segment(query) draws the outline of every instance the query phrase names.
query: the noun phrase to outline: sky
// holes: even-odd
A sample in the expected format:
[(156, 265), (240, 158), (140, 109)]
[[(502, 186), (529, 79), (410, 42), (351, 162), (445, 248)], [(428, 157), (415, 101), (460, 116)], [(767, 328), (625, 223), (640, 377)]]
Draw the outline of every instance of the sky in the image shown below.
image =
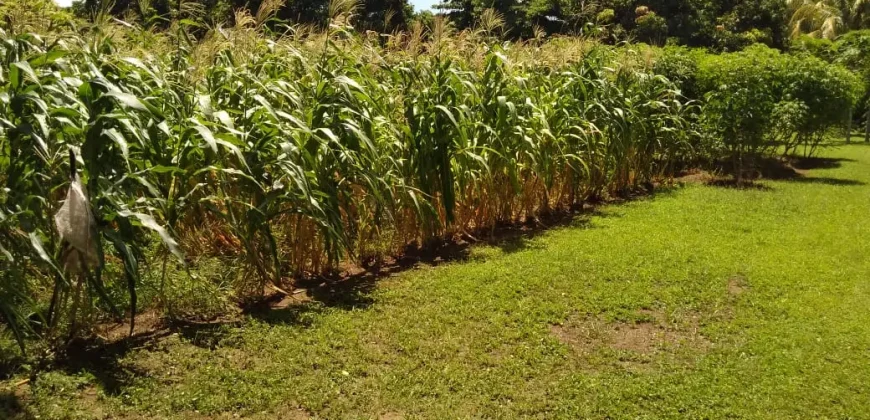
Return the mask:
[(439, 2), (439, 0), (410, 0), (410, 3), (416, 8), (414, 9), (418, 11), (430, 9), (435, 4)]
[[(431, 9), (432, 5), (433, 5), (439, 2), (439, 0), (409, 0), (414, 6), (416, 11)], [(66, 7), (70, 6), (73, 0), (54, 0), (58, 5), (62, 7)]]

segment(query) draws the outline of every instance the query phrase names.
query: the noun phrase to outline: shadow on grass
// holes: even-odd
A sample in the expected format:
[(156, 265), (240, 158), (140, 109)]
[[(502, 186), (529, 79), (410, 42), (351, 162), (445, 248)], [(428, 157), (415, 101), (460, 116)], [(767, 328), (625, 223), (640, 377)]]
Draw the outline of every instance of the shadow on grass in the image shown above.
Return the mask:
[(401, 255), (340, 273), (297, 279), (294, 285), (305, 293), (301, 298), (278, 293), (268, 296), (265, 300), (245, 308), (245, 313), (264, 322), (285, 324), (310, 325), (312, 315), (329, 308), (348, 310), (366, 308), (375, 302), (371, 295), (379, 280), (422, 266), (436, 266), (446, 263), (468, 261), (471, 248), (476, 245), (488, 245), (496, 247), (508, 254), (542, 247), (535, 238), (555, 228), (568, 227), (591, 227), (590, 221), (595, 217), (618, 217), (618, 213), (601, 211), (601, 205), (622, 203), (672, 194), (677, 188), (663, 187), (655, 191), (638, 190), (621, 198), (554, 212), (520, 223), (498, 225), (493, 228), (471, 232), (450, 240), (431, 241), (423, 245), (415, 244), (406, 246)]
[(800, 170), (823, 169), (833, 169), (841, 167), (844, 162), (857, 162), (853, 159), (841, 158), (815, 157), (798, 157), (793, 159), (791, 165), (795, 168)]
[(867, 184), (862, 181), (837, 178), (808, 176), (805, 171), (816, 169), (833, 169), (841, 167), (844, 162), (857, 162), (853, 159), (817, 157), (790, 157), (786, 159), (775, 157), (757, 157), (748, 165), (755, 169), (744, 172), (744, 181), (738, 185), (736, 181), (735, 171), (730, 163), (725, 161), (716, 162), (713, 166), (717, 172), (727, 176), (727, 178), (720, 178), (707, 182), (707, 185), (730, 188), (735, 188), (751, 190), (770, 191), (775, 190), (771, 186), (758, 183), (759, 180), (771, 180), (810, 184), (816, 184), (836, 186), (861, 186)]
[(22, 402), (19, 396), (12, 391), (4, 390), (0, 392), (0, 418), (12, 420), (28, 420), (37, 418)]
[(61, 370), (69, 374), (89, 373), (95, 378), (99, 386), (107, 395), (116, 396), (122, 394), (123, 390), (138, 376), (142, 376), (148, 374), (123, 361), (124, 357), (133, 350), (156, 350), (161, 340), (176, 334), (192, 345), (213, 350), (219, 346), (223, 340), (241, 320), (200, 323), (180, 321), (166, 322), (154, 329), (109, 342), (98, 337), (73, 341), (62, 354), (57, 355), (51, 368)]
[(773, 191), (774, 189), (767, 185), (758, 183), (752, 180), (739, 183), (734, 179), (717, 179), (705, 183), (708, 185), (717, 187), (744, 190)]
[(176, 320), (169, 323), (169, 331), (177, 334), (187, 342), (198, 347), (206, 349), (213, 350), (220, 346), (226, 337), (232, 333), (234, 329), (242, 324), (242, 320), (218, 320), (210, 322), (196, 322)]
[(66, 351), (58, 356), (53, 367), (61, 370), (69, 374), (89, 373), (94, 377), (106, 394), (114, 396), (120, 395), (122, 391), (135, 376), (145, 374), (121, 363), (121, 359), (131, 350), (142, 348), (152, 348), (158, 340), (172, 333), (168, 330), (164, 329), (155, 332), (139, 334), (107, 344), (94, 339), (88, 340), (78, 340), (71, 343)]
[[(17, 368), (27, 361), (22, 357), (18, 347), (13, 348), (9, 347), (10, 348), (0, 348), (0, 380), (6, 380), (13, 376)], [(0, 326), (0, 333), (2, 333), (3, 326)]]
[(261, 321), (274, 325), (293, 325), (307, 327), (312, 325), (314, 316), (318, 315), (324, 311), (325, 307), (318, 303), (310, 301), (296, 303), (282, 307), (272, 307), (260, 309), (249, 312), (249, 315)]
[(866, 182), (856, 180), (824, 177), (799, 177), (788, 181), (790, 182), (808, 184), (818, 184), (834, 186), (862, 186), (867, 185)]

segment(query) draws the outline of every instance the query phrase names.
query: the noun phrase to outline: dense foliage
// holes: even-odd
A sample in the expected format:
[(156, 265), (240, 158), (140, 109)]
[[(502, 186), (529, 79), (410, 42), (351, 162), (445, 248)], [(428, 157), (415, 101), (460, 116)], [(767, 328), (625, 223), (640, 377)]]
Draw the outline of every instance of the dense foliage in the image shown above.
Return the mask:
[(705, 139), (704, 150), (713, 155), (727, 156), (734, 159), (734, 170), (740, 183), (744, 169), (752, 169), (752, 164), (743, 162), (764, 154), (781, 154), (785, 156), (799, 152), (810, 156), (821, 145), (832, 128), (846, 124), (849, 118), (848, 111), (856, 106), (863, 91), (859, 78), (845, 68), (833, 65), (810, 55), (790, 55), (759, 45), (740, 52), (715, 55), (679, 47), (665, 48), (653, 67), (656, 71), (665, 75), (678, 84), (685, 95), (702, 102)]
[[(379, 49), (342, 28), (324, 34), (325, 49), (317, 54), (298, 50), (292, 43), (258, 44), (252, 52), (220, 50), (200, 79), (189, 73), (190, 56), (181, 48), (172, 57), (139, 59), (114, 55), (111, 39), (99, 36), (90, 41), (71, 36), (49, 42), (34, 35), (3, 33), (2, 116), (3, 222), (11, 228), (4, 231), (4, 282), (9, 296), (40, 296), (39, 286), (49, 292), (50, 308), (30, 308), (52, 335), (60, 318), (81, 316), (69, 308), (85, 304), (111, 309), (102, 274), (107, 265), (117, 264), (130, 293), (128, 304), (134, 311), (142, 267), (165, 267), (167, 258), (185, 251), (174, 238), (209, 242), (202, 253), (239, 255), (248, 268), (234, 282), (237, 299), (260, 296), (267, 281), (284, 288), (289, 275), (325, 271), (347, 258), (377, 258), (410, 243), (493, 227), (649, 183), (667, 174), (692, 152), (691, 107), (686, 107), (668, 80), (637, 68), (607, 69), (614, 52), (593, 47), (582, 60), (551, 68), (511, 62), (497, 46), (485, 49), (481, 63), (465, 62), (444, 51), (446, 41), (427, 45), (432, 54), (383, 56)], [(93, 207), (101, 242), (99, 263), (78, 277), (62, 270), (61, 244), (51, 218), (68, 183), (67, 150), (75, 150)], [(152, 230), (164, 243), (166, 251), (148, 255)], [(30, 321), (8, 314), (8, 323), (25, 327)]]
[(828, 62), (842, 65), (856, 74), (863, 85), (860, 98), (852, 113), (852, 118), (855, 125), (865, 124), (865, 139), (870, 142), (870, 100), (870, 30), (859, 30), (849, 32), (839, 37), (835, 41), (806, 37), (799, 38), (791, 47), (792, 51), (799, 54), (810, 54)]
[(779, 149), (784, 154), (794, 153), (798, 147), (803, 147), (805, 153), (810, 154), (820, 145), (829, 129), (845, 122), (845, 110), (850, 109), (857, 98), (859, 86), (856, 77), (843, 68), (831, 66), (816, 58), (786, 55), (764, 48), (753, 48), (740, 52), (706, 57), (700, 63), (698, 83), (702, 91), (707, 92), (705, 114), (728, 148), (739, 154), (747, 151), (753, 155), (761, 148)]
[[(751, 2), (728, 0), (608, 0), (593, 2), (574, 0), (445, 0), (435, 5), (434, 13), (446, 15), (458, 30), (475, 28), (488, 12), (496, 13), (504, 22), (504, 37), (530, 39), (546, 34), (603, 34), (606, 41), (637, 40), (659, 45), (669, 42), (729, 51), (739, 50), (756, 42), (780, 48), (786, 47), (789, 39), (805, 34), (818, 38), (833, 38), (849, 30), (867, 28), (870, 23), (870, 0), (853, 1), (765, 0)], [(247, 9), (253, 14), (264, 8), (275, 10), (276, 22), (323, 27), (327, 20), (329, 0), (151, 0), (145, 1), (119, 0), (112, 2), (101, 0), (82, 0), (73, 7), (79, 15), (89, 17), (99, 10), (109, 8), (112, 13), (125, 19), (148, 21), (152, 24), (165, 25), (181, 12), (198, 11), (190, 19), (208, 26), (234, 23), (238, 10)], [(360, 9), (354, 25), (359, 29), (391, 33), (411, 27), (414, 21), (431, 27), (434, 11), (416, 11), (407, 0), (382, 1), (360, 0)]]

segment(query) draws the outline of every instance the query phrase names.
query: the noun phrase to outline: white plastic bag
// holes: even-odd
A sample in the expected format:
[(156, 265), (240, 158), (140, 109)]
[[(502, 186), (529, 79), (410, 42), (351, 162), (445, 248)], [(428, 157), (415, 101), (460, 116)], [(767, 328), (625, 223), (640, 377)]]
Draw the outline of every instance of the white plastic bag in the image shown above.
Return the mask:
[(95, 235), (95, 222), (90, 207), (86, 191), (78, 176), (74, 175), (69, 188), (66, 199), (55, 217), (56, 226), (65, 246), (62, 257), (65, 269), (71, 273), (95, 268), (98, 263), (98, 253)]

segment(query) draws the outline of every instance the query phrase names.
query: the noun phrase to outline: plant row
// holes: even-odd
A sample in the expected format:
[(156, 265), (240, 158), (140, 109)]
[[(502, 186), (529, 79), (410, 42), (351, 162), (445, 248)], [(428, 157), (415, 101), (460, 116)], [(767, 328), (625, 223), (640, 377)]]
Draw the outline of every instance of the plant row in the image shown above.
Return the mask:
[[(701, 158), (723, 151), (749, 154), (779, 146), (815, 145), (853, 100), (853, 76), (841, 69), (764, 50), (718, 56), (666, 51), (654, 67), (629, 63), (623, 50), (592, 45), (580, 60), (553, 65), (511, 61), (504, 46), (487, 47), (478, 58), (453, 54), (437, 36), (421, 54), (387, 52), (376, 39), (358, 37), (349, 29), (334, 24), (315, 50), (289, 42), (259, 40), (245, 50), (221, 48), (203, 69), (191, 57), (192, 44), (179, 38), (176, 51), (161, 57), (126, 57), (116, 53), (111, 36), (74, 35), (48, 40), (32, 34), (0, 34), (0, 313), (22, 343), (35, 336), (54, 344), (82, 334), (99, 321), (135, 315), (142, 290), (170, 314), (179, 310), (169, 292), (181, 271), (189, 281), (210, 282), (197, 276), (197, 260), (208, 257), (228, 258), (243, 268), (230, 282), (228, 297), (235, 301), (258, 299), (267, 287), (288, 288), (296, 277), (333, 271), (344, 261), (376, 261), (409, 245), (464, 234), (477, 235), (503, 223), (513, 223), (653, 184)], [(70, 261), (70, 256), (89, 252), (61, 237), (54, 219), (71, 184), (71, 150), (95, 220), (89, 232), (96, 258)]]

